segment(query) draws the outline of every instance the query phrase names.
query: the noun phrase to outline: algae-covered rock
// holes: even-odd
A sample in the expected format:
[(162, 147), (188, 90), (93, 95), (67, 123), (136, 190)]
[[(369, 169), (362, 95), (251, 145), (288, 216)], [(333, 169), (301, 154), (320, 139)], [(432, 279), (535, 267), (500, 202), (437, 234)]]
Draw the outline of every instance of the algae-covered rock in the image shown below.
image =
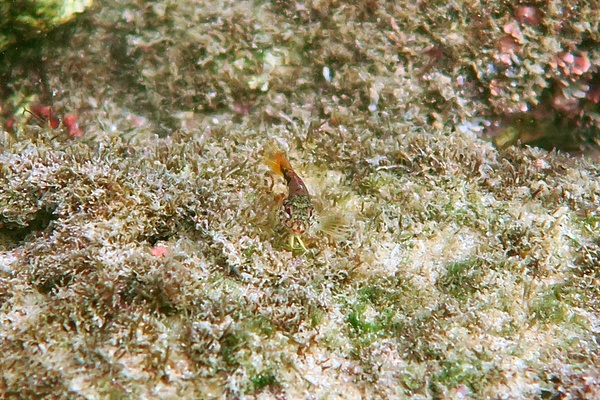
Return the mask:
[(45, 0), (33, 1), (21, 0), (19, 1), (5, 1), (0, 4), (0, 50), (3, 50), (10, 45), (22, 40), (27, 40), (49, 31), (61, 25), (74, 19), (77, 14), (83, 12), (92, 5), (93, 0)]
[[(0, 398), (124, 398), (367, 399), (600, 398), (600, 208), (600, 169), (594, 160), (572, 158), (561, 152), (506, 145), (572, 135), (582, 105), (588, 119), (595, 118), (600, 92), (594, 89), (600, 61), (597, 6), (572, 0), (513, 7), (508, 2), (318, 1), (100, 0), (82, 23), (31, 46), (32, 51), (7, 51), (0, 63), (1, 120), (0, 138)], [(307, 250), (288, 249), (286, 226), (280, 222), (282, 196), (290, 195), (283, 178), (273, 177), (263, 157), (271, 144), (284, 151), (311, 195), (316, 217), (341, 214), (348, 223), (344, 238), (331, 238), (309, 230), (303, 237)], [(478, 137), (489, 127), (500, 150)], [(71, 120), (77, 113), (83, 134), (75, 136)], [(55, 129), (49, 117), (60, 116), (64, 122)]]

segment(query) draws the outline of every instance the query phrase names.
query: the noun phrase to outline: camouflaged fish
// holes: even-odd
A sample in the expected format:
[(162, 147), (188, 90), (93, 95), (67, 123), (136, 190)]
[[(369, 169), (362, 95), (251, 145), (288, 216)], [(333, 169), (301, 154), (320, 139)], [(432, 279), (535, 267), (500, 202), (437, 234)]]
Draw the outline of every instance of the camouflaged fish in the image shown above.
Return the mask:
[(296, 241), (302, 249), (306, 251), (307, 249), (301, 237), (314, 223), (314, 208), (305, 184), (293, 169), (291, 165), (283, 153), (272, 146), (267, 152), (265, 156), (265, 162), (276, 174), (281, 176), (285, 179), (288, 189), (288, 195), (283, 201), (279, 216), (281, 221), (290, 231), (289, 245), (292, 249), (296, 249)]

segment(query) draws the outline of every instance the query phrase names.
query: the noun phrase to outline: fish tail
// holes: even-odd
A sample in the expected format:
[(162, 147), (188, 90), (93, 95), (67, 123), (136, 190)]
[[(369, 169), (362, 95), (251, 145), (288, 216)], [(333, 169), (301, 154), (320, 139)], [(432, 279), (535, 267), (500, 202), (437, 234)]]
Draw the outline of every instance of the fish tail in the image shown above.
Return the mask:
[(283, 153), (273, 146), (271, 146), (265, 151), (264, 161), (270, 168), (273, 171), (277, 174), (286, 177), (287, 171), (291, 171), (293, 170), (289, 162)]

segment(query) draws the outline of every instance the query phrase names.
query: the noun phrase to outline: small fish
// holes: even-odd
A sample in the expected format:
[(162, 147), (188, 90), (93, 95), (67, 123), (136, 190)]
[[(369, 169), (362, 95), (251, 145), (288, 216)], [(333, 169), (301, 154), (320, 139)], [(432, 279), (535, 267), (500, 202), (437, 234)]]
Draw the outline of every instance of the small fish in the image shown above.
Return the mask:
[(291, 165), (283, 153), (272, 146), (267, 151), (265, 157), (265, 162), (276, 174), (281, 176), (285, 179), (288, 189), (288, 196), (284, 199), (280, 213), (280, 218), (282, 222), (290, 231), (289, 246), (293, 249), (298, 249), (295, 247), (296, 241), (303, 250), (308, 251), (301, 237), (314, 223), (314, 207), (307, 188), (302, 180), (293, 169)]

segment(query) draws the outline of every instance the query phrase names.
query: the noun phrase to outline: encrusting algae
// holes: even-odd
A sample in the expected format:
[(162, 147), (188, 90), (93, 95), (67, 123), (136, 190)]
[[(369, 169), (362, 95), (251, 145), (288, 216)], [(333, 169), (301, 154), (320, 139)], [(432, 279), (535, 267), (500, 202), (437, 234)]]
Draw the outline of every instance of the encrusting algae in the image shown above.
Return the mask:
[[(425, 14), (422, 2), (341, 2), (329, 1), (215, 2), (100, 0), (80, 21), (3, 50), (0, 124), (15, 130), (0, 130), (0, 398), (323, 398), (357, 400), (364, 398), (563, 398), (600, 399), (600, 259), (599, 168), (596, 160), (516, 145), (497, 151), (488, 140), (511, 126), (517, 129), (508, 142), (527, 142), (526, 134), (565, 133), (598, 125), (600, 48), (599, 13), (593, 2), (557, 1), (520, 6), (498, 1), (429, 3)], [(289, 193), (286, 182), (263, 164), (270, 141), (283, 152), (307, 188), (314, 219), (299, 237), (277, 217)], [(76, 139), (74, 124), (53, 129), (43, 109), (41, 120), (21, 111), (37, 103), (52, 109), (52, 116), (79, 115), (84, 134)], [(350, 233), (343, 242), (320, 233), (336, 230)], [(289, 236), (298, 249), (289, 251)]]

